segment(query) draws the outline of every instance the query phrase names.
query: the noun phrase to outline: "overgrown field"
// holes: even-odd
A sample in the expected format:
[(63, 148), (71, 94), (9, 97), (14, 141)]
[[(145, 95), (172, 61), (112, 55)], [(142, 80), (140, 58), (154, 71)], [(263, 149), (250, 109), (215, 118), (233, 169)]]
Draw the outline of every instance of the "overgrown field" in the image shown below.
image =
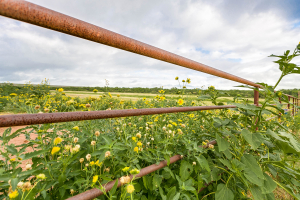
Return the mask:
[[(238, 108), (206, 111), (120, 118), (49, 124), (29, 126), (12, 133), (9, 127), (1, 137), (0, 185), (1, 199), (65, 199), (93, 188), (103, 189), (107, 182), (118, 179), (123, 184), (118, 190), (115, 184), (112, 190), (97, 198), (100, 199), (133, 199), (150, 200), (161, 199), (165, 200), (192, 199), (256, 199), (275, 199), (274, 191), (282, 191), (291, 198), (299, 199), (300, 173), (299, 166), (300, 144), (296, 132), (299, 128), (299, 116), (285, 115), (278, 98), (283, 102), (288, 102), (287, 97), (280, 92), (273, 92), (278, 84), (273, 87), (263, 84), (261, 94), (265, 97), (260, 106), (255, 106), (245, 99), (237, 96), (228, 100), (228, 104), (236, 105)], [(0, 100), (5, 103), (4, 109), (27, 113), (84, 111), (120, 109), (128, 109), (193, 106), (201, 105), (208, 101), (215, 105), (224, 105), (223, 101), (218, 100), (222, 94), (212, 86), (200, 94), (196, 100), (191, 100), (182, 91), (180, 99), (167, 99), (164, 90), (160, 90), (158, 95), (150, 99), (142, 99), (135, 101), (125, 101), (120, 98), (113, 98), (109, 92), (90, 98), (67, 97), (62, 88), (50, 94), (48, 83), (45, 82), (37, 87), (28, 86), (26, 92), (19, 93), (11, 93)], [(283, 77), (290, 73), (296, 73), (298, 68), (291, 63), (291, 58), (298, 55), (297, 48), (291, 56), (288, 51), (278, 61)], [(168, 166), (141, 178), (134, 177), (143, 168), (164, 160), (168, 161)], [(26, 143), (16, 146), (8, 142), (21, 134), (26, 134)], [(181, 160), (169, 165), (170, 157), (180, 154)], [(18, 167), (25, 159), (28, 163), (25, 169)], [(211, 140), (217, 140), (217, 145), (206, 145)], [(281, 119), (265, 120), (276, 115)], [(37, 135), (36, 140), (29, 137), (32, 133)], [(29, 147), (33, 151), (29, 153), (25, 149)], [(133, 181), (128, 175), (134, 175)], [(183, 82), (192, 81), (188, 79)]]

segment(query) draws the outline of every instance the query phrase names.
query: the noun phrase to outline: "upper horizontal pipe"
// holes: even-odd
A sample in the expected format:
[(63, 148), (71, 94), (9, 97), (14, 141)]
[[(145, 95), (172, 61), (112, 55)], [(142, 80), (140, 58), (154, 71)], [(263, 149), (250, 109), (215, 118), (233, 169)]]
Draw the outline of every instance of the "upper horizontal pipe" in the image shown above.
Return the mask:
[(50, 113), (28, 114), (4, 115), (0, 116), (0, 127), (6, 127), (24, 125), (42, 124), (49, 123), (66, 122), (73, 121), (88, 120), (109, 118), (124, 117), (133, 116), (148, 115), (169, 113), (182, 112), (186, 112), (204, 110), (208, 110), (230, 108), (236, 108), (236, 106), (230, 105), (223, 106), (204, 106), (184, 107), (162, 108), (138, 109), (113, 110), (97, 111), (92, 111), (70, 112)]
[(39, 26), (85, 39), (120, 49), (149, 57), (170, 63), (191, 69), (227, 79), (260, 88), (262, 86), (253, 82), (208, 66), (183, 57), (156, 47), (152, 46), (130, 38), (91, 24), (66, 15), (46, 8), (23, 0), (0, 0), (0, 15), (18, 20)]

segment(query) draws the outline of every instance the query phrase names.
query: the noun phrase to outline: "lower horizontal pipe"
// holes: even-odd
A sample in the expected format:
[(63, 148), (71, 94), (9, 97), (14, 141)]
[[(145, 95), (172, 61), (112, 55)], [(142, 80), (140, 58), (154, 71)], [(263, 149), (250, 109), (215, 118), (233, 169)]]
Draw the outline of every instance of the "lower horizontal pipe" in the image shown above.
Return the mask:
[(123, 117), (134, 116), (147, 115), (160, 114), (182, 112), (187, 112), (205, 110), (209, 110), (229, 108), (237, 108), (233, 105), (226, 105), (224, 106), (203, 106), (183, 107), (161, 108), (137, 109), (114, 110), (96, 111), (67, 112), (53, 113), (26, 114), (6, 115), (0, 116), (0, 127), (5, 127), (25, 125), (41, 124), (52, 123), (64, 122), (85, 120), (89, 120), (111, 118)]

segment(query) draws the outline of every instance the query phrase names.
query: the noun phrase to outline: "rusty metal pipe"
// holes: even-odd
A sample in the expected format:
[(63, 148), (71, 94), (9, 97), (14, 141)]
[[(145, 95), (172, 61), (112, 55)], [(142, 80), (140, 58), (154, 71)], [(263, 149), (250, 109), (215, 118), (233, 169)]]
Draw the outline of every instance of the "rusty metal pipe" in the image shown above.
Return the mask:
[[(254, 91), (254, 104), (257, 106), (259, 106), (259, 91), (255, 90)], [(257, 87), (257, 89), (258, 89), (258, 88)]]
[[(104, 192), (97, 188), (96, 188), (89, 190), (69, 198), (66, 200), (90, 200), (95, 198), (103, 194), (103, 193)], [(163, 168), (167, 166), (167, 161), (165, 160), (163, 161), (161, 161), (158, 165), (154, 164), (144, 168), (139, 171), (141, 172), (134, 177), (139, 178), (149, 174), (153, 172)], [(108, 182), (106, 185), (103, 186), (106, 192), (110, 191), (114, 185), (116, 181), (116, 180)], [(182, 159), (182, 156), (180, 155), (176, 155), (170, 158), (170, 164)], [(216, 140), (214, 140), (210, 142), (206, 145), (202, 147), (204, 148), (207, 148), (209, 144), (215, 145), (217, 143)], [(118, 188), (121, 187), (121, 183), (119, 178), (118, 181)], [(132, 180), (133, 176), (131, 174), (130, 176), (130, 180)], [(201, 191), (205, 188), (201, 188), (200, 191)]]
[(0, 15), (18, 20), (39, 26), (74, 36), (106, 45), (127, 51), (163, 61), (191, 69), (227, 79), (256, 87), (263, 87), (260, 85), (239, 77), (208, 66), (183, 57), (158, 48), (127, 37), (105, 29), (69, 16), (23, 0), (0, 0)]
[(4, 115), (0, 116), (0, 127), (6, 127), (24, 125), (43, 124), (48, 123), (67, 122), (71, 121), (90, 120), (97, 119), (112, 118), (133, 116), (148, 115), (169, 113), (184, 112), (207, 110), (221, 109), (228, 108), (236, 108), (236, 106), (230, 105), (223, 106), (204, 106), (184, 107), (162, 108), (138, 109), (115, 110), (95, 111), (68, 112), (52, 113), (28, 114)]

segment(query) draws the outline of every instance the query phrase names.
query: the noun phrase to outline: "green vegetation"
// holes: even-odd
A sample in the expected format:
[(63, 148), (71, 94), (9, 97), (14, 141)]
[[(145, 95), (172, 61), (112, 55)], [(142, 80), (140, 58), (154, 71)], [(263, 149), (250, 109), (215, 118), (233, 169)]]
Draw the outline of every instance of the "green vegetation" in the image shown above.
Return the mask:
[[(293, 57), (300, 55), (296, 49), (291, 56), (287, 50), (277, 62), (282, 75), (275, 87), (261, 83), (264, 87), (261, 92), (264, 98), (260, 106), (255, 106), (239, 95), (228, 101), (237, 107), (233, 109), (228, 109), (119, 118), (48, 124), (29, 126), (13, 133), (9, 127), (0, 138), (1, 142), (0, 150), (3, 158), (0, 162), (0, 191), (2, 199), (64, 199), (93, 188), (98, 188), (105, 194), (97, 198), (103, 200), (127, 199), (154, 200), (159, 199), (168, 200), (203, 199), (230, 200), (251, 198), (257, 200), (264, 199), (275, 200), (274, 192), (278, 187), (292, 198), (300, 199), (300, 171), (299, 167), (300, 143), (290, 127), (298, 127), (299, 117), (283, 116), (284, 112), (278, 98), (287, 104), (288, 98), (281, 91), (273, 92), (281, 79), (291, 73), (300, 74), (297, 66), (291, 62)], [(84, 99), (67, 97), (61, 87), (53, 93), (49, 93), (47, 84), (42, 84), (38, 90), (29, 89), (28, 93), (10, 94), (5, 97), (10, 107), (31, 113), (73, 111), (77, 110), (86, 111), (120, 109), (151, 108), (191, 106), (200, 105), (209, 100), (213, 105), (222, 105), (220, 98), (223, 94), (212, 86), (202, 91), (197, 102), (190, 100), (183, 86), (180, 100), (166, 99), (165, 91), (160, 89), (158, 95), (151, 99), (140, 99), (135, 102), (114, 98), (110, 92)], [(141, 178), (135, 177), (141, 169), (164, 160), (168, 163), (166, 167)], [(24, 133), (28, 142), (17, 146), (9, 143), (10, 140)], [(108, 182), (118, 178), (122, 185), (119, 190), (116, 183), (111, 191), (105, 192), (103, 188)], [(181, 157), (180, 161), (170, 164), (170, 158), (175, 155)], [(27, 159), (26, 170), (22, 170), (18, 164)], [(281, 119), (266, 120), (274, 116), (281, 117)], [(218, 144), (214, 145), (207, 142), (216, 140)], [(36, 134), (37, 138), (31, 138), (30, 133)], [(253, 92), (256, 88), (246, 86)], [(34, 152), (26, 152), (30, 148)], [(133, 175), (132, 181), (128, 175)]]

